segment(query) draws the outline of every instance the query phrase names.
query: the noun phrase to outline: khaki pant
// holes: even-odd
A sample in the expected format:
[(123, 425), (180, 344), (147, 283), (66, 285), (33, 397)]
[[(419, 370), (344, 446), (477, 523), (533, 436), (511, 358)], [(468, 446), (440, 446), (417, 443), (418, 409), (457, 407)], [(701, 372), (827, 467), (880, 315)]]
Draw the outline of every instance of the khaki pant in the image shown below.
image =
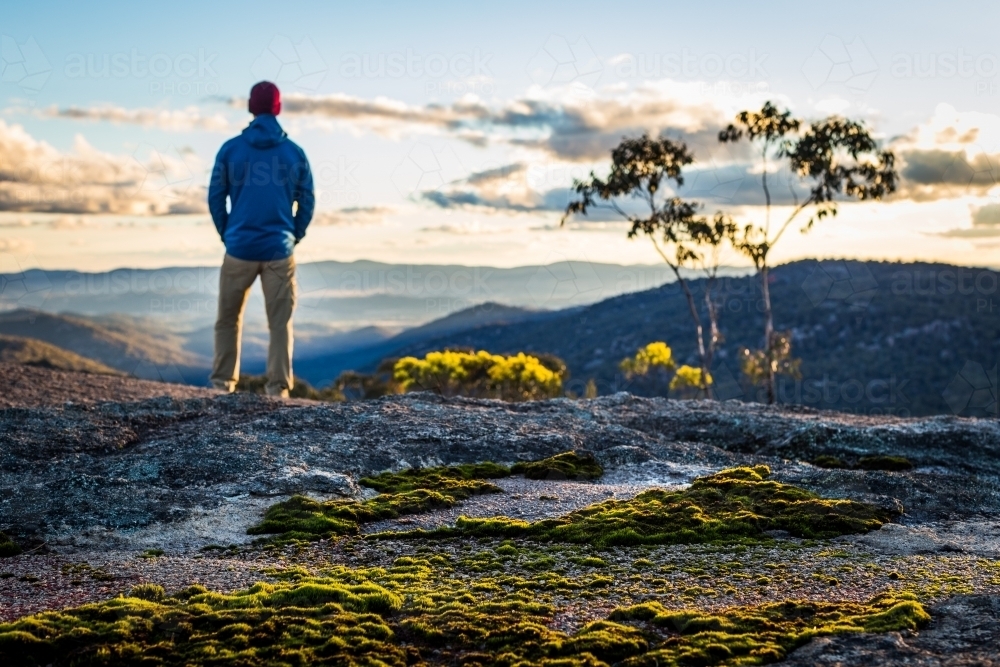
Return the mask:
[(244, 261), (226, 254), (221, 268), (215, 340), (214, 362), (211, 381), (216, 388), (230, 392), (234, 391), (239, 377), (243, 315), (252, 284), (260, 276), (264, 295), (270, 336), (268, 357), (266, 390), (268, 395), (286, 396), (293, 387), (292, 361), (293, 343), (292, 315), (295, 307), (297, 290), (294, 257), (275, 261), (263, 262)]

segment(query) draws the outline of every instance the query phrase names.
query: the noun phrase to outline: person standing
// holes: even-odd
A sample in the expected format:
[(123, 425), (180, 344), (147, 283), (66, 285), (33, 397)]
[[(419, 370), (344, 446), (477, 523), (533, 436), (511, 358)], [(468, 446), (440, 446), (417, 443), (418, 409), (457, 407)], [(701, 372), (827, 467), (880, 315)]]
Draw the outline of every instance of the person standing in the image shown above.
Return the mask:
[(216, 158), (208, 193), (209, 212), (226, 249), (220, 274), (218, 308), (215, 330), (213, 371), (210, 378), (214, 387), (227, 393), (235, 391), (239, 376), (243, 315), (252, 284), (260, 276), (265, 302), (270, 337), (266, 373), (266, 391), (268, 395), (286, 397), (294, 386), (292, 366), (293, 344), (292, 317), (296, 301), (294, 248), (304, 237), (313, 215), (315, 200), (311, 170), (304, 151), (287, 136), (276, 119), (281, 109), (280, 92), (275, 84), (263, 80), (252, 87), (247, 108), (254, 118), (240, 135), (224, 143)]

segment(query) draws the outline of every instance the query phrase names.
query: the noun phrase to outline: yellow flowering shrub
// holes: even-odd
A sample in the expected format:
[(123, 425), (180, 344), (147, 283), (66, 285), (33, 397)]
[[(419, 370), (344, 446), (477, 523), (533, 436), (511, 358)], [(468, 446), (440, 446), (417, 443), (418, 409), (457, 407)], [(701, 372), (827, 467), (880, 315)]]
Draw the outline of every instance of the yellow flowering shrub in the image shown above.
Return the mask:
[(522, 353), (512, 356), (495, 355), (483, 350), (474, 353), (450, 350), (426, 353), (425, 358), (405, 357), (397, 361), (393, 370), (394, 379), (404, 391), (427, 390), (447, 396), (466, 396), (496, 398), (511, 401), (537, 400), (562, 395), (563, 371), (550, 369), (536, 357)]
[(712, 384), (712, 379), (711, 375), (707, 373), (703, 373), (702, 369), (683, 364), (676, 372), (669, 385), (670, 390), (682, 390), (690, 388), (701, 389)]
[(676, 367), (671, 348), (665, 342), (652, 342), (639, 350), (634, 357), (627, 358), (621, 362), (620, 367), (628, 378), (647, 375), (652, 370), (658, 368), (668, 371)]
[(698, 368), (687, 365), (683, 365), (678, 368), (670, 347), (665, 342), (659, 341), (650, 343), (638, 350), (635, 356), (624, 359), (620, 364), (620, 368), (629, 379), (648, 375), (655, 371), (666, 373), (677, 369), (669, 383), (669, 391), (679, 391), (682, 397), (694, 391), (703, 393), (713, 382), (711, 375)]

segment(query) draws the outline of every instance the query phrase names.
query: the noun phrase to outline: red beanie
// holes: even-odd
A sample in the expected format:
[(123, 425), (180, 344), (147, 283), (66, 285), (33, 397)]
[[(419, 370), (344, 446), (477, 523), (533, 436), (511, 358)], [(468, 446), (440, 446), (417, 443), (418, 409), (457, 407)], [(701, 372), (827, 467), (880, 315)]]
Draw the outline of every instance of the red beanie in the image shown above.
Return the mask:
[(256, 116), (262, 114), (266, 114), (279, 115), (281, 108), (280, 91), (276, 85), (267, 81), (263, 81), (254, 85), (251, 90), (248, 105), (249, 112)]

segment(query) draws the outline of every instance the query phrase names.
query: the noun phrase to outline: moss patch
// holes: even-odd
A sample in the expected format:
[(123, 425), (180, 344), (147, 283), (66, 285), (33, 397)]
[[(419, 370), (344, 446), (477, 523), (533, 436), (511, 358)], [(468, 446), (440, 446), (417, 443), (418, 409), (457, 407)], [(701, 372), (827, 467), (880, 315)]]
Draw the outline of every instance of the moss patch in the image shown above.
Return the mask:
[(765, 466), (735, 468), (697, 479), (684, 491), (648, 490), (627, 501), (608, 500), (553, 519), (530, 522), (503, 517), (483, 519), (460, 517), (455, 526), (431, 531), (411, 531), (410, 536), (448, 536), (463, 535), (530, 539), (545, 541), (591, 544), (600, 547), (640, 544), (681, 544), (763, 539), (767, 530), (784, 530), (796, 537), (824, 539), (846, 534), (864, 533), (878, 528), (891, 519), (890, 512), (870, 505), (849, 500), (825, 499), (801, 488), (767, 480), (771, 470)]
[(10, 557), (18, 555), (22, 553), (21, 547), (7, 536), (5, 533), (0, 532), (0, 557)]
[(361, 524), (450, 507), (474, 495), (503, 492), (500, 488), (485, 480), (507, 477), (516, 472), (534, 478), (559, 479), (591, 479), (603, 475), (603, 470), (591, 455), (567, 452), (544, 460), (518, 464), (511, 469), (491, 462), (442, 467), (420, 468), (362, 478), (360, 484), (380, 492), (380, 496), (364, 501), (345, 500), (317, 501), (300, 495), (269, 507), (262, 522), (247, 531), (252, 535), (280, 535), (276, 543), (303, 540), (313, 540), (360, 533)]
[(56, 612), (48, 612), (0, 625), (0, 659), (11, 665), (38, 665), (63, 662), (70, 655), (77, 664), (237, 664), (440, 665), (560, 666), (761, 664), (777, 660), (814, 636), (846, 632), (882, 632), (917, 628), (927, 621), (926, 611), (908, 595), (878, 597), (867, 603), (790, 601), (777, 604), (725, 608), (710, 614), (695, 609), (669, 610), (656, 602), (619, 608), (569, 634), (552, 628), (557, 609), (549, 601), (551, 595), (589, 596), (596, 590), (608, 590), (614, 580), (605, 576), (570, 578), (551, 572), (524, 577), (514, 574), (480, 575), (474, 584), (462, 576), (447, 556), (399, 557), (392, 566), (363, 568), (333, 567), (314, 576), (299, 568), (270, 572), (275, 581), (230, 594), (215, 593), (196, 585), (168, 597), (158, 585), (138, 585), (125, 597)]
[(419, 489), (436, 490), (449, 490), (455, 488), (455, 482), (503, 478), (512, 474), (509, 468), (491, 462), (444, 467), (415, 468), (396, 473), (383, 473), (377, 476), (361, 478), (360, 484), (386, 494), (403, 493)]
[(819, 455), (811, 461), (812, 465), (823, 468), (830, 469), (840, 469), (849, 468), (850, 466), (837, 457), (829, 455)]
[(615, 622), (643, 621), (678, 635), (669, 639), (664, 647), (626, 661), (624, 665), (710, 665), (723, 663), (746, 665), (764, 664), (784, 659), (790, 651), (818, 636), (840, 634), (848, 632), (886, 632), (896, 630), (915, 630), (925, 625), (931, 618), (913, 596), (902, 594), (897, 596), (883, 595), (865, 604), (843, 602), (825, 603), (791, 601), (757, 607), (732, 609), (712, 614), (696, 611), (671, 611), (654, 602), (617, 610), (610, 616)]
[(382, 615), (400, 608), (401, 598), (373, 584), (351, 585), (317, 580), (277, 586), (261, 583), (232, 595), (216, 594), (196, 585), (171, 598), (159, 597), (152, 587), (136, 590), (130, 596), (59, 612), (49, 612), (0, 625), (0, 656), (10, 665), (40, 665), (64, 662), (67, 656), (74, 656), (74, 664), (132, 664), (155, 665), (219, 664), (251, 665), (256, 664), (292, 665), (319, 662), (348, 665), (406, 664), (407, 650), (389, 641), (393, 634)]
[(603, 475), (604, 471), (591, 453), (571, 451), (537, 461), (516, 464), (510, 469), (513, 474), (522, 474), (529, 479), (570, 480), (585, 481), (597, 479)]
[(446, 467), (412, 469), (397, 473), (384, 473), (374, 477), (362, 478), (361, 484), (381, 492), (379, 496), (365, 501), (345, 500), (318, 501), (302, 496), (295, 496), (268, 509), (262, 522), (247, 531), (252, 535), (280, 535), (278, 542), (298, 540), (312, 540), (359, 533), (361, 524), (449, 507), (474, 495), (502, 492), (500, 488), (484, 480), (509, 476), (510, 470), (493, 462)]
[(255, 535), (281, 534), (284, 540), (312, 540), (359, 533), (361, 524), (449, 507), (475, 494), (498, 493), (502, 490), (492, 484), (477, 480), (465, 481), (453, 481), (439, 486), (437, 490), (417, 489), (397, 494), (383, 494), (367, 501), (337, 500), (321, 502), (301, 496), (295, 496), (268, 509), (262, 522), (248, 529), (248, 534)]

